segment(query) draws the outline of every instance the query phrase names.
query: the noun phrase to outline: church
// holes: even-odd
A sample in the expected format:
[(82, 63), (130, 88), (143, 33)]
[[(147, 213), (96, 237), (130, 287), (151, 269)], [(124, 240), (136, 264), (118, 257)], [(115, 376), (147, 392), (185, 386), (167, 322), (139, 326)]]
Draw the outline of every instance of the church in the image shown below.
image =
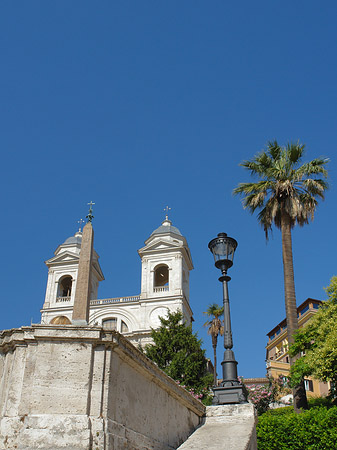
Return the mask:
[[(139, 295), (115, 298), (99, 299), (98, 294), (99, 283), (104, 279), (97, 252), (93, 248), (90, 273), (89, 300), (89, 326), (101, 326), (105, 329), (117, 331), (124, 335), (134, 344), (143, 346), (150, 342), (151, 329), (160, 326), (159, 316), (165, 317), (168, 311), (172, 312), (179, 310), (183, 313), (184, 321), (189, 325), (193, 319), (189, 299), (189, 272), (194, 268), (187, 240), (172, 223), (167, 216), (160, 226), (153, 231), (145, 242), (145, 246), (137, 251), (141, 260), (141, 285)], [(56, 248), (54, 256), (45, 262), (48, 268), (48, 278), (45, 299), (41, 313), (41, 324), (71, 324), (73, 320), (73, 311), (75, 299), (82, 240), (82, 233), (81, 228), (75, 235), (68, 238)]]
[[(200, 448), (200, 437), (214, 435), (214, 426), (218, 437), (216, 448), (228, 448), (256, 450), (256, 441), (254, 407), (248, 404), (209, 406), (206, 412), (205, 406), (148, 359), (139, 347), (151, 342), (151, 330), (160, 324), (159, 318), (180, 309), (187, 324), (192, 323), (192, 312), (189, 302), (189, 273), (193, 266), (189, 248), (185, 238), (166, 216), (161, 225), (152, 232), (142, 248), (138, 250), (141, 261), (141, 284), (139, 296), (98, 299), (99, 283), (105, 279), (94, 246), (91, 204), (85, 227), (58, 246), (53, 257), (45, 261), (49, 270), (45, 300), (43, 305), (41, 323), (0, 332), (0, 449), (18, 448), (52, 450), (168, 450)], [(233, 447), (226, 444), (232, 440), (234, 429), (237, 437)]]

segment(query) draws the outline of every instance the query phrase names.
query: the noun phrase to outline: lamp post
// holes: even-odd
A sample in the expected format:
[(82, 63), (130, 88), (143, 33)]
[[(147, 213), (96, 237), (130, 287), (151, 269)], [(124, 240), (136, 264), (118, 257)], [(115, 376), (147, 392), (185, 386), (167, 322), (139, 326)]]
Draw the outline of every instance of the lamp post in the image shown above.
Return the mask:
[(213, 388), (214, 394), (213, 404), (222, 404), (243, 403), (247, 402), (242, 385), (238, 380), (237, 371), (237, 362), (234, 355), (233, 349), (233, 341), (232, 337), (230, 313), (228, 290), (228, 282), (232, 279), (227, 275), (227, 271), (233, 264), (234, 253), (238, 245), (236, 240), (230, 237), (225, 233), (219, 233), (217, 237), (209, 242), (208, 246), (214, 257), (216, 267), (221, 270), (222, 275), (219, 279), (223, 286), (224, 327), (224, 358), (221, 364), (222, 366), (223, 379), (220, 385)]

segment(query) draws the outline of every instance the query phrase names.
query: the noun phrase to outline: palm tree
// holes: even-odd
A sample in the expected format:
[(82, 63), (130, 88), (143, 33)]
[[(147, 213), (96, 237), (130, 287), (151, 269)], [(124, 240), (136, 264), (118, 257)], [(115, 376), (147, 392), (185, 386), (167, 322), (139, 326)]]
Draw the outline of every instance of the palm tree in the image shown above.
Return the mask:
[(218, 335), (224, 335), (224, 328), (222, 322), (219, 318), (224, 312), (224, 308), (214, 303), (208, 306), (207, 311), (203, 313), (207, 315), (212, 318), (203, 325), (208, 328), (208, 334), (210, 334), (212, 338), (212, 343), (214, 354), (214, 386), (218, 385), (217, 384), (217, 373), (216, 369), (217, 363), (216, 349), (217, 347)]
[[(289, 344), (293, 343), (293, 334), (298, 328), (293, 265), (292, 242), (291, 230), (297, 224), (302, 226), (314, 218), (314, 213), (318, 203), (317, 198), (324, 199), (324, 195), (328, 185), (326, 181), (327, 171), (325, 167), (329, 160), (325, 158), (317, 158), (302, 165), (301, 161), (304, 153), (304, 145), (296, 144), (288, 144), (284, 147), (280, 147), (276, 140), (267, 144), (267, 150), (260, 153), (250, 161), (245, 161), (239, 164), (260, 179), (254, 183), (242, 183), (234, 190), (234, 194), (243, 194), (243, 207), (253, 213), (259, 209), (258, 220), (263, 227), (267, 238), (273, 224), (281, 230), (286, 315)], [(307, 407), (307, 401), (304, 386), (304, 382), (293, 389), (294, 401), (294, 407), (296, 411)]]

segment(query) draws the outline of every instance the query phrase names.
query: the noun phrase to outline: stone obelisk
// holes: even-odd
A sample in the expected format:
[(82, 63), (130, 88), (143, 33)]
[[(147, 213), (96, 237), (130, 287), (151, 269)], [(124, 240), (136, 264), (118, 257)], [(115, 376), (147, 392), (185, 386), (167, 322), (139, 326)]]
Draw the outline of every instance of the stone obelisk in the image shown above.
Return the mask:
[(91, 221), (92, 221), (92, 201), (89, 211), (87, 224), (83, 228), (82, 240), (77, 279), (75, 297), (73, 310), (72, 323), (75, 325), (87, 325), (89, 320), (90, 296), (92, 262), (94, 233)]

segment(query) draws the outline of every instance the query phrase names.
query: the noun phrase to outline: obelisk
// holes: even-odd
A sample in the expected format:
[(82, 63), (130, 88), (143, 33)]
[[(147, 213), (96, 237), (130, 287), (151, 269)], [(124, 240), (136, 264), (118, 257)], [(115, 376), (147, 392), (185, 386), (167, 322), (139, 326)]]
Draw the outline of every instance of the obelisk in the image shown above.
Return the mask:
[(80, 254), (75, 296), (72, 319), (72, 323), (75, 325), (87, 325), (89, 320), (90, 296), (92, 262), (94, 233), (91, 221), (93, 217), (92, 212), (92, 206), (94, 203), (90, 202), (90, 207), (88, 217), (87, 215), (88, 220), (87, 224), (83, 228), (81, 248)]

